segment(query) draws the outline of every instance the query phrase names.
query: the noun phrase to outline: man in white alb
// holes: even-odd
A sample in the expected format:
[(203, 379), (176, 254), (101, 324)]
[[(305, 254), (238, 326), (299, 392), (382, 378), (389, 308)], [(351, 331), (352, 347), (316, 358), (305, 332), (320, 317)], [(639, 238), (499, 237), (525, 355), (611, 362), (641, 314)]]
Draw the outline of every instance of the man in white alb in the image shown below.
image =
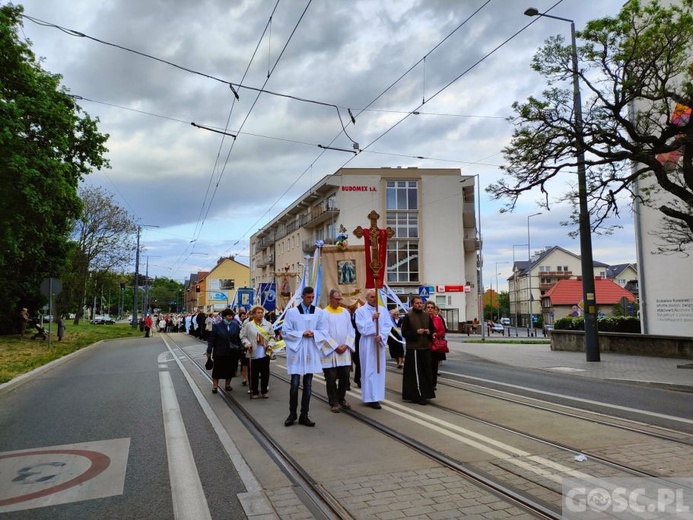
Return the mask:
[(328, 342), (322, 344), (322, 367), (325, 379), (329, 404), (333, 413), (340, 413), (340, 406), (345, 409), (351, 408), (345, 397), (349, 382), (351, 362), (351, 354), (354, 350), (355, 340), (355, 332), (351, 320), (351, 316), (348, 310), (340, 305), (342, 298), (341, 292), (335, 288), (329, 291), (329, 304), (324, 310), (329, 336)]

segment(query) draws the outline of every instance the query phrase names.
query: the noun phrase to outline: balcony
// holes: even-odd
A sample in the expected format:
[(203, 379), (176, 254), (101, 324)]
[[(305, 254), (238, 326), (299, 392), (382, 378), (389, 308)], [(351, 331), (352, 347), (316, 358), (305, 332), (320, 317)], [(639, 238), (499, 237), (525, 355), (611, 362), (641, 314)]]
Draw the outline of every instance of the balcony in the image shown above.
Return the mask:
[(313, 228), (327, 221), (329, 221), (338, 216), (339, 210), (332, 200), (330, 203), (324, 202), (311, 208), (308, 214), (301, 217), (300, 222), (301, 226), (307, 228)]
[(270, 265), (274, 265), (274, 259), (272, 255), (266, 255), (257, 260), (256, 265), (257, 268), (260, 269)]
[(275, 242), (274, 238), (269, 235), (263, 237), (258, 241), (257, 245), (257, 249), (260, 250), (265, 248), (271, 245)]
[[(309, 240), (304, 240), (302, 243), (302, 251), (305, 253), (313, 253), (316, 247), (316, 239)], [(322, 239), (325, 245), (332, 245), (336, 244), (336, 238), (324, 238)]]

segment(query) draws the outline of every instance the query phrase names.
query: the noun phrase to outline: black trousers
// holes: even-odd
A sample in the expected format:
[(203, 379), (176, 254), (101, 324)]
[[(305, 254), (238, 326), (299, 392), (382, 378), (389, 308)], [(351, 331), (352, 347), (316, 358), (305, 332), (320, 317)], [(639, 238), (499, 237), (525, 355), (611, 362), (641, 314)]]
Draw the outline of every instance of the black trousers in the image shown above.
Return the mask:
[(268, 387), (270, 372), (270, 357), (264, 356), (266, 357), (249, 360), (252, 364), (251, 369), (251, 391), (253, 395), (258, 395), (259, 393), (266, 394), (268, 393)]
[(349, 384), (350, 370), (350, 366), (341, 366), (337, 367), (323, 368), (328, 398), (330, 406), (336, 406), (345, 400), (345, 395)]
[[(313, 374), (305, 374), (303, 377), (303, 388), (300, 415), (308, 415), (310, 400), (312, 393), (312, 386)], [(290, 413), (295, 415), (298, 407), (298, 394), (301, 377), (301, 374), (291, 374), (290, 401)]]

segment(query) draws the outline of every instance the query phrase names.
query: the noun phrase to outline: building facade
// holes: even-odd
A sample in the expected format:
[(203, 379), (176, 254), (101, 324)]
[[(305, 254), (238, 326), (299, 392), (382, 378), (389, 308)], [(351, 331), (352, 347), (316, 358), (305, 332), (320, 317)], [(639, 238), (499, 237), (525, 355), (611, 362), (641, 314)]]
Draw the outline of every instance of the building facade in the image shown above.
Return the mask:
[[(279, 294), (287, 294), (293, 291), (300, 278), (307, 255), (313, 255), (317, 240), (329, 245), (336, 244), (341, 231), (348, 233), (347, 247), (363, 246), (363, 240), (355, 237), (353, 231), (359, 226), (369, 228), (368, 214), (374, 209), (379, 215), (378, 228), (391, 227), (395, 234), (388, 242), (385, 282), (403, 299), (423, 291), (443, 309), (450, 328), (478, 316), (477, 258), (479, 245), (476, 227), (474, 177), (462, 177), (459, 169), (381, 168), (344, 168), (322, 179), (275, 218), (250, 238), (250, 281), (253, 288), (264, 282), (276, 282)], [(365, 273), (360, 270), (355, 274), (359, 284), (365, 284)]]
[(245, 288), (249, 286), (249, 267), (236, 261), (233, 257), (224, 257), (219, 259), (215, 267), (208, 272), (193, 273), (186, 284), (186, 312), (190, 313), (197, 309), (207, 312), (219, 312), (234, 302), (234, 296), (239, 288)]
[[(580, 256), (558, 246), (553, 246), (534, 253), (530, 261), (515, 261), (512, 273), (508, 280), (511, 323), (516, 326), (525, 327), (530, 327), (530, 314), (536, 319), (542, 315), (541, 302), (543, 295), (561, 280), (568, 280), (582, 277)], [(597, 279), (607, 279), (608, 265), (595, 261), (593, 276)]]

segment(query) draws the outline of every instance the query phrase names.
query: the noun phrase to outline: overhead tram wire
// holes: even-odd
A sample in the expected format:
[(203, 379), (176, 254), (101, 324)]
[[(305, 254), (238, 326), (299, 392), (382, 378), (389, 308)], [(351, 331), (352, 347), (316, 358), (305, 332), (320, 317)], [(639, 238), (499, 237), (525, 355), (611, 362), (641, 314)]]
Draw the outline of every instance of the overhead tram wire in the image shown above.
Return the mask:
[[(214, 178), (214, 174), (219, 164), (225, 138), (222, 138), (212, 170), (207, 188), (198, 217), (198, 222), (193, 232), (193, 237), (199, 237), (198, 230), (199, 225), (202, 221), (205, 207), (212, 183)], [(281, 0), (277, 0), (253, 52), (242, 76), (241, 83), (244, 81), (256, 56), (262, 42), (267, 32), (280, 1)], [(224, 130), (226, 132), (230, 123), (230, 120), (239, 97), (238, 93), (231, 87), (234, 95), (227, 118)]]
[[(92, 99), (77, 95), (71, 95), (73, 98), (89, 102), (106, 105), (115, 108), (134, 112), (140, 114), (159, 118), (210, 131), (218, 133), (224, 132), (219, 128), (199, 124), (178, 118), (145, 111), (124, 106)], [(483, 158), (476, 161), (466, 161), (459, 159), (454, 159), (398, 153), (373, 150), (363, 150), (363, 153), (418, 159), (423, 160), (465, 164), (472, 165), (481, 165), (495, 167), (500, 166), (496, 164), (490, 164), (481, 162), (488, 158)], [(259, 134), (251, 132), (243, 132), (233, 131), (233, 135), (254, 137), (258, 138), (283, 142), (315, 148), (321, 146), (318, 144), (281, 137)], [(506, 119), (501, 116), (467, 115), (463, 116), (459, 117), (468, 117), (493, 118)], [(428, 115), (440, 116), (453, 115), (455, 114), (439, 114), (429, 113)], [(400, 111), (396, 113), (409, 113)], [(495, 153), (491, 157), (499, 154)]]
[[(400, 81), (419, 65), (426, 57), (436, 50), (492, 1), (488, 0), (463, 21), (437, 44), (432, 48), (419, 60), (387, 87), (377, 96), (362, 109), (357, 113), (357, 116), (374, 104)], [(256, 222), (245, 232), (241, 238), (245, 237), (271, 210), (298, 182), (316, 163), (339, 137), (342, 133), (341, 131), (333, 138), (327, 146), (323, 146), (321, 152), (301, 174), (297, 178)], [(240, 240), (230, 246), (233, 248)], [(347, 163), (354, 159), (354, 155)], [(359, 153), (365, 150), (359, 149)], [(352, 115), (352, 121), (354, 120)]]
[[(532, 20), (486, 54), (436, 92), (425, 101), (419, 105), (411, 112), (406, 115), (377, 137), (362, 149), (365, 151), (374, 144), (390, 132), (411, 116), (427, 103), (436, 97), (469, 72), (527, 29), (531, 25), (536, 21)], [(352, 156), (340, 167), (343, 168), (353, 160)], [(549, 9), (550, 11), (564, 0), (560, 0)]]
[[(305, 15), (313, 0), (309, 0), (294, 27), (272, 68), (269, 72), (263, 84), (263, 88), (268, 83), (271, 76), (277, 66)], [(235, 142), (235, 139), (229, 150), (223, 167), (215, 187), (202, 223), (203, 226), (208, 215), (222, 177), (229, 160), (230, 155), (233, 150)], [(258, 93), (240, 126), (239, 131), (244, 127), (259, 99), (261, 92)]]
[[(410, 112), (375, 139), (364, 148), (360, 148), (360, 152), (366, 152), (369, 147), (386, 135), (409, 117), (414, 114), (423, 106), (428, 102), (433, 99), (474, 68), (520, 34), (536, 21), (534, 19), (485, 55), (438, 91), (434, 94), (426, 101)], [(317, 160), (315, 160), (273, 204), (270, 208), (277, 204), (284, 196), (313, 165)], [(373, 103), (383, 95), (398, 81), (402, 78), (416, 66), (415, 64), (373, 101), (368, 104), (366, 108), (370, 107)], [(490, 2), (489, 0), (484, 4), (467, 19), (462, 25)], [(564, 0), (559, 0), (545, 12), (551, 11)], [(352, 156), (339, 168), (343, 168), (353, 160), (356, 156)], [(252, 229), (255, 227), (264, 216), (264, 214), (249, 230), (244, 233), (243, 238)], [(330, 144), (331, 144), (340, 136), (338, 135)], [(322, 152), (318, 157), (322, 157)], [(422, 59), (417, 64), (424, 60)]]

